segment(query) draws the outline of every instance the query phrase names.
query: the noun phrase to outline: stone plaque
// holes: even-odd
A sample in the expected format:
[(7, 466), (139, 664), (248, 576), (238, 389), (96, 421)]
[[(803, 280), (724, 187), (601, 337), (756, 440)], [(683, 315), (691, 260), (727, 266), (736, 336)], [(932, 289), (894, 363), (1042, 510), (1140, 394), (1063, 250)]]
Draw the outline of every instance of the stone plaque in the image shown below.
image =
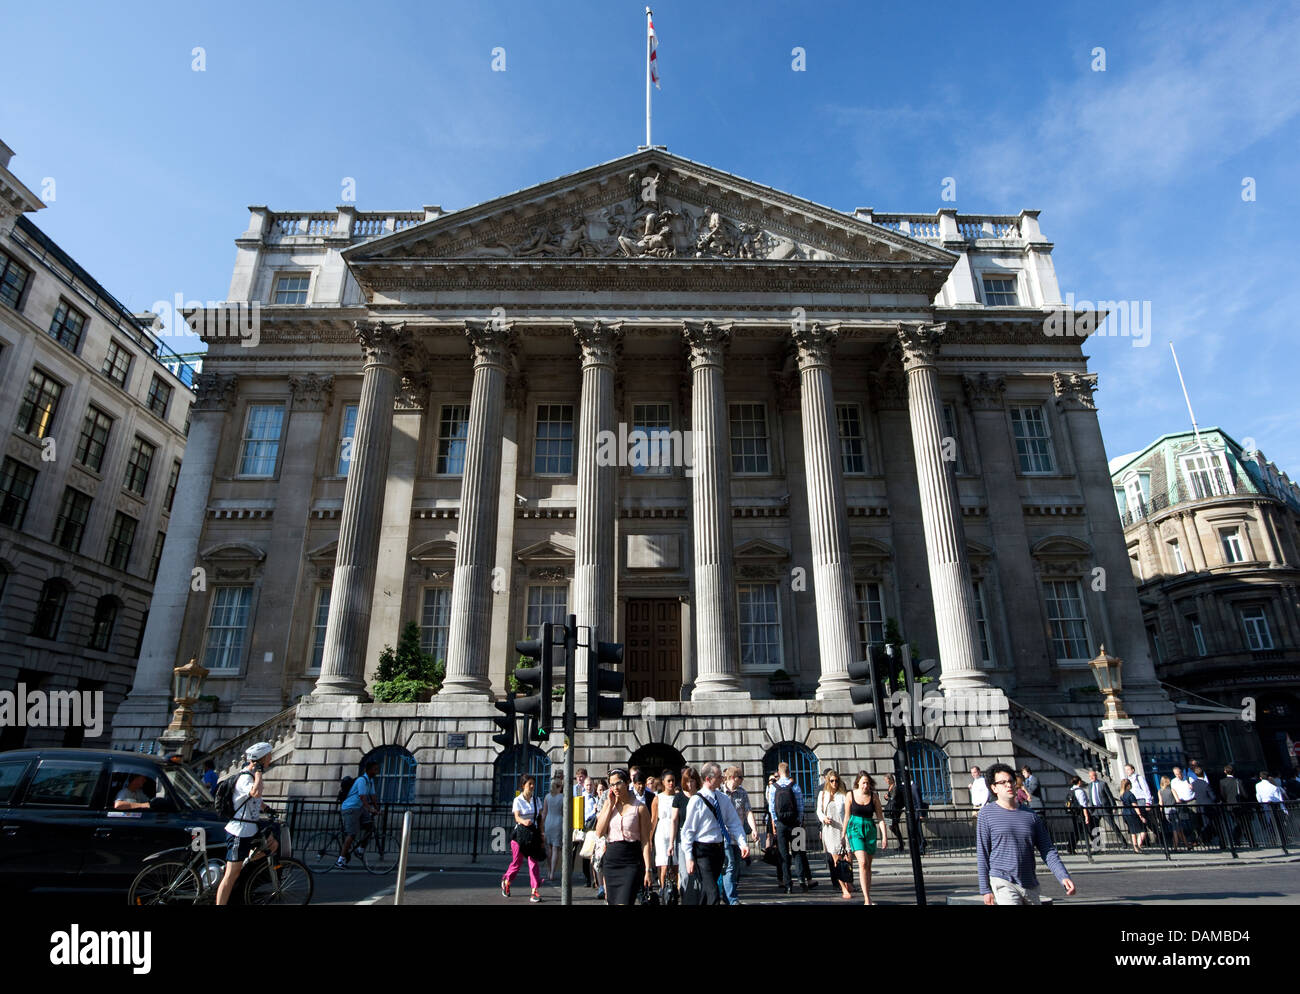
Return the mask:
[(449, 733), (447, 737), (447, 748), (452, 749), (459, 749), (466, 748), (467, 744), (467, 737), (466, 733)]
[(627, 569), (654, 570), (680, 569), (680, 537), (676, 535), (657, 535), (629, 534), (627, 538)]

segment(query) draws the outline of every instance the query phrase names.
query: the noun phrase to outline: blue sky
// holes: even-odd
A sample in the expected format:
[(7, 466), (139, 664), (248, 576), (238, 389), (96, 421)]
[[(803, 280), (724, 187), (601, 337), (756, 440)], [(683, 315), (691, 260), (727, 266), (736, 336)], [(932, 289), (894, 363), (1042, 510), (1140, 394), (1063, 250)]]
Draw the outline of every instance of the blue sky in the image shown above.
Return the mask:
[[(1166, 342), (1175, 340), (1199, 421), (1254, 440), (1281, 468), (1300, 478), (1300, 393), (1296, 389), (1294, 220), (1300, 216), (1300, 7), (1170, 3), (1132, 11), (1127, 3), (1003, 4), (697, 3), (668, 0), (654, 5), (663, 88), (655, 94), (655, 140), (679, 154), (837, 208), (930, 212), (939, 207), (943, 177), (955, 178), (959, 211), (1011, 212), (1038, 207), (1063, 290), (1081, 299), (1151, 301), (1151, 340), (1145, 349), (1124, 337), (1094, 338), (1085, 349), (1101, 379), (1097, 399), (1109, 455), (1129, 452), (1189, 423)], [(332, 208), (341, 200), (343, 177), (353, 177), (361, 210), (462, 207), (634, 151), (644, 136), (644, 2), (321, 3), (27, 4), (6, 13), (6, 97), (0, 135), (17, 153), (10, 167), (36, 192), (52, 177), (56, 198), (35, 220), (133, 310), (170, 298), (224, 298), (250, 203), (282, 210)], [(497, 46), (505, 49), (506, 72), (490, 70)], [(792, 71), (794, 47), (805, 49), (806, 71)], [(192, 71), (194, 47), (205, 49), (205, 71)], [(1254, 178), (1256, 200), (1241, 198), (1245, 177)], [(1106, 71), (1093, 71), (1096, 47), (1105, 48)]]

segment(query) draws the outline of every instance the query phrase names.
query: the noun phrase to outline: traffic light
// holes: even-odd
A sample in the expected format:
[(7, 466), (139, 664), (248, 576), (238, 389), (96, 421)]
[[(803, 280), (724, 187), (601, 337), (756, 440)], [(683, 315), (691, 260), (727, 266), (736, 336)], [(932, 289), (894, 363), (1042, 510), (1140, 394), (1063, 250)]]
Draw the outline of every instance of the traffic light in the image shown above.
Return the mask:
[(542, 625), (541, 638), (516, 642), (516, 650), (523, 656), (538, 663), (534, 666), (515, 668), (514, 677), (527, 693), (536, 688), (536, 692), (514, 702), (516, 712), (530, 716), (531, 733), (527, 737), (544, 741), (550, 737), (551, 729), (553, 670), (553, 624), (548, 622)]
[[(623, 715), (623, 700), (621, 695), (624, 682), (624, 674), (605, 667), (623, 662), (623, 645), (618, 643), (597, 642), (588, 646), (587, 685), (587, 728), (598, 728), (602, 718), (617, 718)], [(602, 692), (620, 695), (615, 697), (602, 696)]]
[(854, 727), (861, 730), (873, 728), (882, 739), (887, 733), (887, 696), (885, 682), (889, 664), (881, 646), (873, 644), (868, 647), (868, 658), (852, 662), (848, 665), (848, 677), (853, 683), (850, 692), (852, 703), (857, 706), (853, 712)]
[(504, 716), (494, 718), (493, 722), (502, 731), (492, 737), (493, 741), (502, 746), (505, 751), (511, 750), (515, 744), (515, 716), (516, 712), (513, 698), (507, 696), (506, 700), (495, 702), (496, 709), (502, 712)]

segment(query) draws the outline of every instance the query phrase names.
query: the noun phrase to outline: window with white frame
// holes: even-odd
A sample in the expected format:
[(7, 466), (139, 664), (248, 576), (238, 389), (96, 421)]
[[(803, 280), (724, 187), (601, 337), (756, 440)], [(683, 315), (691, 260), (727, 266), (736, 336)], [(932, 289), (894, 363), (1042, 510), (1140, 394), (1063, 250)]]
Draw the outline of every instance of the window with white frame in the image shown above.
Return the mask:
[(421, 612), (421, 649), (432, 656), (435, 661), (446, 661), (449, 634), (450, 620), (451, 587), (431, 587), (424, 589)]
[(949, 404), (943, 404), (942, 410), (944, 425), (945, 439), (951, 439), (951, 446), (945, 449), (945, 453), (950, 451), (954, 462), (954, 469), (958, 474), (962, 474), (966, 471), (955, 408)]
[(214, 589), (205, 640), (204, 666), (211, 671), (237, 671), (241, 666), (251, 604), (252, 586), (223, 586)]
[(856, 404), (840, 403), (835, 405), (839, 432), (842, 467), (843, 474), (862, 475), (868, 473), (868, 465), (866, 451), (866, 441), (864, 433), (860, 407)]
[(343, 410), (340, 423), (340, 432), (336, 476), (348, 476), (355, 442), (356, 424), (359, 404), (345, 404)]
[(1207, 647), (1202, 627), (1199, 621), (1199, 616), (1195, 614), (1186, 616), (1189, 624), (1197, 654), (1202, 657), (1208, 655)]
[(982, 279), (984, 302), (987, 306), (1018, 306), (1017, 285), (1017, 276), (1013, 274), (984, 274)]
[(869, 644), (883, 644), (885, 640), (885, 617), (881, 584), (874, 582), (855, 584), (859, 633), (859, 659), (867, 659)]
[(1126, 477), (1124, 485), (1127, 507), (1134, 517), (1144, 517), (1149, 500), (1149, 474), (1135, 474)]
[(985, 587), (983, 581), (978, 580), (973, 583), (974, 604), (976, 615), (977, 630), (980, 646), (980, 658), (983, 666), (991, 668), (994, 664), (994, 659), (988, 621), (988, 612)]
[(1252, 651), (1264, 651), (1273, 649), (1273, 643), (1266, 615), (1262, 607), (1241, 608), (1241, 617), (1248, 647)]
[(312, 649), (308, 668), (309, 672), (319, 672), (323, 662), (323, 656), (325, 645), (331, 590), (331, 586), (321, 586), (318, 591), (312, 630)]
[(571, 475), (574, 471), (573, 461), (574, 449), (574, 410), (572, 405), (562, 404), (538, 405), (536, 425), (534, 473), (538, 475)]
[(745, 667), (776, 668), (782, 666), (781, 632), (777, 585), (773, 583), (747, 583), (737, 585), (741, 665)]
[(310, 283), (310, 274), (294, 273), (296, 274), (283, 274), (277, 277), (273, 293), (272, 304), (306, 304)]
[(1230, 564), (1239, 563), (1245, 561), (1245, 556), (1239, 528), (1234, 527), (1220, 530), (1221, 545), (1223, 549), (1225, 563)]
[(1021, 473), (1053, 473), (1055, 469), (1050, 434), (1045, 412), (1041, 405), (1011, 407), (1011, 417)]
[(629, 460), (633, 475), (663, 476), (671, 475), (674, 455), (671, 434), (671, 408), (669, 404), (633, 404), (631, 430), (629, 437), (631, 448)]
[(442, 405), (440, 415), (436, 472), (440, 475), (463, 476), (466, 456), (469, 419), (469, 407), (465, 405)]
[(1180, 574), (1186, 573), (1187, 571), (1180, 544), (1177, 539), (1173, 539), (1168, 544), (1172, 563), (1174, 567), (1175, 573)]
[(283, 422), (283, 404), (251, 404), (248, 409), (242, 444), (242, 451), (240, 463), (240, 476), (271, 477), (275, 474)]
[(1220, 454), (1209, 452), (1200, 452), (1182, 457), (1183, 472), (1191, 495), (1195, 498), (1227, 495), (1230, 491), (1226, 473)]
[(527, 594), (525, 628), (527, 639), (537, 639), (541, 637), (542, 625), (546, 623), (564, 624), (567, 614), (567, 585), (529, 585)]
[(1059, 661), (1088, 660), (1092, 656), (1088, 625), (1078, 580), (1044, 581), (1044, 596), (1055, 658)]
[(765, 474), (770, 472), (769, 441), (765, 405), (760, 403), (737, 403), (729, 405), (729, 423), (732, 470), (734, 474)]

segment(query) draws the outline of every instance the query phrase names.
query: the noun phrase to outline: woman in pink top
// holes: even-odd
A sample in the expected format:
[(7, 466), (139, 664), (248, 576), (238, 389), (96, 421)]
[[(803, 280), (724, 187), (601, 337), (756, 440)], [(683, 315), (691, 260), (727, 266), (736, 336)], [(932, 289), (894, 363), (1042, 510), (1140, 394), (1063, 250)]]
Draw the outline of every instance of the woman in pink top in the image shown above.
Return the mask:
[(608, 775), (609, 792), (597, 818), (595, 833), (607, 840), (603, 866), (606, 900), (609, 905), (633, 905), (642, 887), (651, 887), (651, 843), (652, 837), (649, 808), (630, 794), (628, 771), (614, 768)]

